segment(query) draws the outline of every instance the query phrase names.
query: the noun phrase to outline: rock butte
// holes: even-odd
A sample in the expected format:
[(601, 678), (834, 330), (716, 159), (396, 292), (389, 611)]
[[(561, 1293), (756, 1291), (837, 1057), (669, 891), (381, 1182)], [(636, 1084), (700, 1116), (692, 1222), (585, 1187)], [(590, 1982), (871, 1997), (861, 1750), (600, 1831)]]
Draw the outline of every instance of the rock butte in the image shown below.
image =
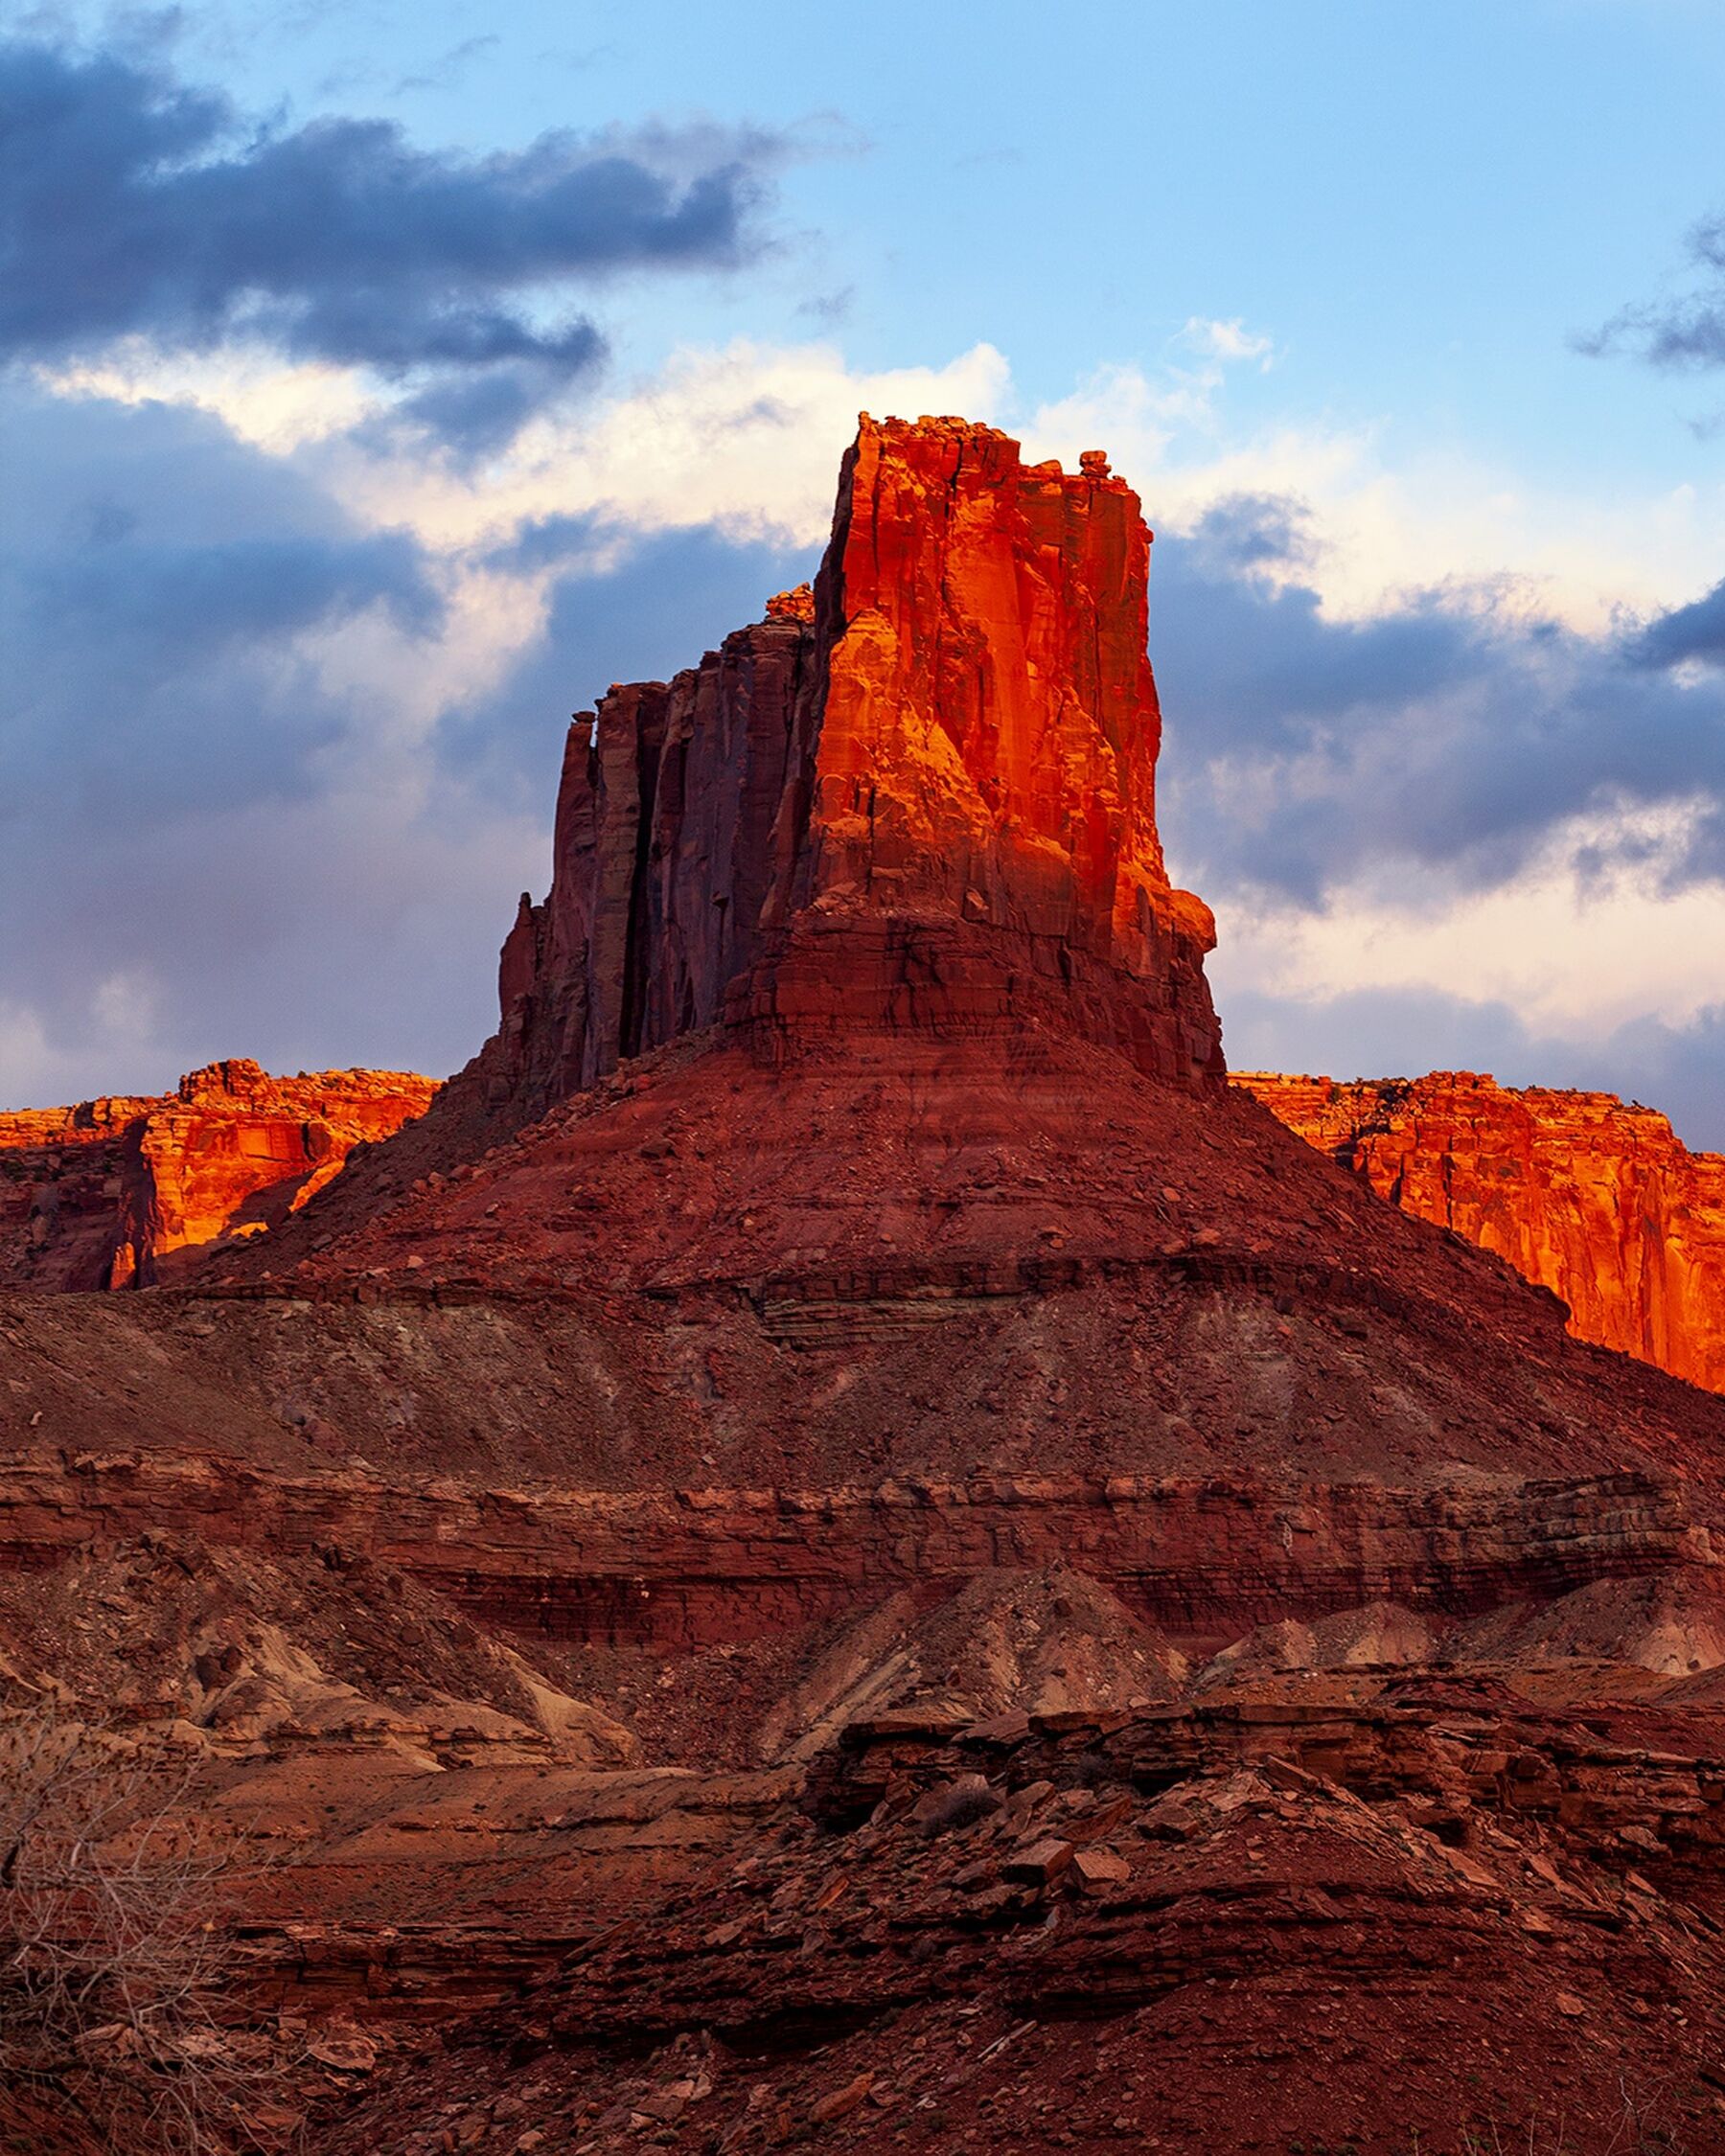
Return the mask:
[(1392, 1205), (1226, 1082), (1202, 966), (1209, 917), (1166, 881), (1153, 823), (1158, 705), (1143, 653), (1149, 544), (1134, 496), (1094, 453), (1068, 475), (986, 427), (863, 421), (819, 577), (672, 682), (618, 688), (570, 736), (547, 900), (524, 906), (503, 950), (499, 1032), (415, 1119), (262, 1238), (225, 1241), (190, 1284), (129, 1296), (0, 1296), (0, 1683), (174, 1732), (201, 1816), (292, 1849), (257, 1893), (244, 2012), (277, 2030), (365, 2018), (296, 2069), (310, 2144), (330, 2152), (702, 2148), (1107, 2148), (1622, 2151), (1649, 2120), (1696, 2149), (1725, 2139), (1725, 1404), (1567, 1333), (1562, 1304), (1466, 1241)]
[(1603, 1093), (1545, 1089), (1508, 1089), (1481, 1073), (1438, 1071), (1421, 1078), (1352, 1082), (1237, 1071), (1232, 1077), (1301, 1137), (1364, 1179), (1382, 1197), (1494, 1252), (1566, 1302), (1576, 1337), (1642, 1358), (1697, 1385), (1725, 1390), (1725, 1157), (1689, 1152), (1661, 1113)]
[(140, 1286), (173, 1278), (219, 1238), (265, 1232), (306, 1203), (337, 1173), (355, 1145), (387, 1138), (429, 1105), (436, 1084), (408, 1072), (334, 1070), (274, 1079), (247, 1059), (229, 1059), (187, 1074), (172, 1094), (148, 1097), (107, 1096), (68, 1108), (0, 1114), (0, 1284), (72, 1289)]
[(1059, 1005), (1058, 1022), (1127, 1053), (1147, 1072), (1199, 1084), (1221, 1077), (1219, 1036), (1201, 968), (1214, 930), (1203, 903), (1170, 887), (1154, 824), (1154, 775), (1162, 724), (1146, 647), (1149, 535), (1136, 494), (1094, 455), (1078, 475), (1023, 463), (1006, 436), (955, 420), (877, 424), (865, 418), (841, 470), (833, 539), (815, 589), (790, 593), (675, 681), (619, 687), (571, 726), (558, 802), (552, 890), (541, 907), (525, 899), (501, 961), (502, 1030), (486, 1077), (494, 1093), (536, 1111), (645, 1050), (720, 1021), (747, 1029), (766, 1054), (800, 1039), (907, 1029), (972, 1036), (1021, 1029), (1036, 1011)]

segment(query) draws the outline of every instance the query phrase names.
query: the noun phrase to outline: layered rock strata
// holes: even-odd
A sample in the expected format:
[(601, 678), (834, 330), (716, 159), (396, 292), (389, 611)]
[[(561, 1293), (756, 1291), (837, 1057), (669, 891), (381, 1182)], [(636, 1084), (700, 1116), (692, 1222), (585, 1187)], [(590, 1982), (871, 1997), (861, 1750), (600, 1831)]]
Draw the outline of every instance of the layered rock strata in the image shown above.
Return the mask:
[(263, 1233), (302, 1206), (338, 1173), (354, 1146), (389, 1137), (428, 1107), (437, 1086), (412, 1073), (348, 1069), (273, 1078), (249, 1059), (230, 1059), (189, 1073), (172, 1095), (103, 1098), (71, 1108), (0, 1115), (0, 1283), (73, 1290), (143, 1286), (182, 1273), (200, 1250), (224, 1238)]
[(1134, 493), (1092, 454), (1078, 473), (1023, 463), (1010, 438), (956, 420), (876, 423), (865, 417), (841, 472), (833, 538), (814, 590), (791, 593), (673, 682), (618, 687), (571, 728), (558, 804), (552, 891), (541, 906), (524, 904), (500, 963), (501, 1033), (484, 1073), (490, 1099), (533, 1113), (642, 1051), (724, 1020), (747, 1026), (772, 1054), (796, 1038), (921, 1029), (954, 1035), (1011, 1031), (1044, 1007), (1162, 1077), (1206, 1084), (1221, 1072), (1219, 1039), (1201, 968), (1214, 932), (1202, 902), (1170, 887), (1153, 820), (1161, 714), (1145, 648), (1149, 538)]
[(356, 2151), (406, 2125), (408, 2156), (428, 2156), (440, 2142), (504, 2147), (520, 2129), (609, 2153), (656, 2138), (751, 2152), (809, 2140), (865, 2149), (1153, 2147), (1217, 2152), (1349, 2146), (1368, 2156), (1497, 2145), (1602, 2156), (1645, 2121), (1643, 2146), (1715, 2146), (1725, 2121), (1715, 2048), (1723, 2033), (1718, 1851), (1725, 1843), (1725, 1785), (1713, 1759), (1609, 1709), (1588, 1730), (1513, 1700), (1493, 1683), (1415, 1673), (1368, 1702), (1230, 1701), (1138, 1714), (1004, 1716), (977, 1726), (939, 1711), (860, 1718), (813, 1778), (807, 1806), (741, 1859), (614, 1926), (505, 2010), (482, 2015), (388, 2073), (331, 2143)]
[(1354, 1082), (1247, 1072), (1233, 1077), (1291, 1129), (1406, 1211), (1465, 1236), (1564, 1300), (1576, 1337), (1644, 1359), (1714, 1391), (1725, 1389), (1725, 1157), (1689, 1152), (1663, 1114), (1609, 1094), (1551, 1089), (1509, 1089), (1471, 1072), (1436, 1072), (1422, 1078)]
[(1714, 1594), (1714, 1541), (1680, 1484), (1643, 1474), (1523, 1483), (1506, 1492), (1270, 1484), (1250, 1478), (1020, 1476), (816, 1490), (692, 1488), (637, 1494), (385, 1481), (360, 1474), (260, 1475), (234, 1461), (126, 1456), (0, 1466), (0, 1553), (14, 1568), (48, 1568), (127, 1537), (169, 1532), (276, 1557), (328, 1548), (393, 1567), (488, 1620), (523, 1634), (681, 1654), (826, 1622), (907, 1588), (929, 1609), (992, 1568), (1075, 1564), (1187, 1648), (1210, 1649), (1269, 1619), (1352, 1608), (1378, 1597), (1451, 1615), (1486, 1610), (1520, 1597), (1562, 1595), (1600, 1580), (1673, 1575)]

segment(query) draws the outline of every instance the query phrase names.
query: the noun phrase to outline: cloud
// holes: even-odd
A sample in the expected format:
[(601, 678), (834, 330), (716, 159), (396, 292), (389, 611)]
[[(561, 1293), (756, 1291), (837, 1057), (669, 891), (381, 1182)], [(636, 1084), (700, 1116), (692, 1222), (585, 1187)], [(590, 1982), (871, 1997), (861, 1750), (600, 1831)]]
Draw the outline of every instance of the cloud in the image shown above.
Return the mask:
[(0, 728), (0, 916), (16, 928), (0, 948), (0, 1072), (11, 1103), (103, 1090), (153, 1089), (214, 1053), (259, 1053), (274, 1065), (430, 1056), (437, 1067), (459, 1060), (486, 1028), (497, 898), (540, 866), (541, 819), (496, 796), (474, 797), (429, 749), (438, 719), (452, 700), (491, 694), (538, 622), (534, 592), (469, 570), (455, 576), (403, 534), (360, 531), (287, 463), (236, 441), (211, 415), (156, 404), (70, 403), (15, 382), (0, 395), (9, 484), (0, 499), (0, 629), (14, 687)]
[(508, 544), (525, 527), (551, 516), (588, 516), (636, 535), (711, 526), (735, 542), (800, 546), (823, 540), (830, 528), (837, 466), (863, 407), (881, 414), (960, 410), (979, 418), (1000, 417), (1010, 401), (1010, 370), (1000, 352), (982, 343), (943, 365), (857, 372), (830, 343), (772, 347), (740, 339), (721, 349), (677, 351), (656, 373), (581, 409), (540, 411), (482, 471), (450, 460), (428, 459), (391, 434), (356, 433), (324, 442), (314, 455), (319, 480), (362, 524), (409, 526), (428, 546), (454, 551)]
[(261, 348), (225, 349), (218, 353), (167, 353), (142, 337), (124, 339), (91, 361), (36, 371), (36, 379), (58, 397), (135, 405), (148, 402), (199, 410), (215, 415), (237, 439), (285, 457), (304, 445), (353, 432), (378, 414), (379, 399), (358, 371), (311, 362), (289, 363)]
[(1071, 463), (1085, 447), (1103, 446), (1142, 494), (1152, 526), (1166, 534), (1189, 531), (1221, 502), (1251, 497), (1295, 503), (1305, 521), (1309, 545), (1298, 568), (1328, 618), (1368, 619), (1402, 607), (1410, 591), (1438, 591), (1460, 607), (1484, 592), (1497, 609), (1544, 616), (1593, 633), (1608, 629), (1624, 607), (1651, 614), (1675, 593), (1714, 581), (1725, 550), (1725, 485), (1691, 482), (1641, 498), (1619, 492), (1540, 489), (1454, 442), (1408, 449), (1391, 422), (1284, 421), (1242, 433), (1230, 417), (1230, 364), (1209, 358), (1197, 366), (1100, 368), (1069, 397), (1015, 416), (1029, 452)]
[(1256, 359), (1265, 370), (1273, 361), (1274, 340), (1267, 335), (1248, 331), (1241, 318), (1215, 319), (1194, 316), (1187, 319), (1183, 334), (1184, 341), (1196, 351), (1216, 359), (1232, 362)]
[[(180, 351), (208, 351), (237, 339), (258, 339), (294, 360), (371, 370), (392, 379), (430, 378), (410, 416), (468, 442), (492, 440), (562, 386), (593, 371), (606, 345), (586, 316), (566, 311), (566, 291), (635, 271), (735, 269), (758, 249), (757, 216), (778, 144), (760, 130), (658, 128), (594, 139), (551, 132), (521, 149), (480, 157), (419, 148), (391, 121), (326, 117), (295, 129), (247, 123), (223, 96), (188, 86), (147, 60), (12, 39), (0, 47), (0, 357), (55, 364), (81, 361), (130, 336)], [(474, 374), (491, 378), (489, 399), (472, 385)]]
[[(1228, 426), (1227, 381), (1255, 356), (1178, 344), (1167, 367), (1103, 369), (1060, 401), (1025, 413), (1001, 353), (980, 344), (939, 364), (863, 372), (834, 343), (690, 347), (584, 400), (540, 403), (513, 431), (508, 366), (422, 375), (390, 393), (366, 370), (232, 349), (172, 352), (139, 337), (54, 371), (14, 400), (31, 462), (11, 507), (9, 576), (40, 697), (0, 791), (47, 811), (0, 871), (0, 907), (35, 906), (49, 931), (0, 955), (13, 1049), (59, 1091), (162, 1082), (210, 1054), (454, 1065), (489, 1027), (499, 904), (545, 881), (545, 835), (565, 719), (614, 678), (661, 677), (693, 660), (809, 566), (830, 521), (835, 470), (858, 412), (965, 411), (1020, 432), (1031, 457), (1106, 447), (1156, 520), (1152, 645), (1168, 718), (1161, 815), (1173, 862), (1222, 917), (1216, 977), (1235, 1056), (1245, 1013), (1334, 1007), (1371, 990), (1410, 1009), (1487, 1003), (1516, 1014), (1530, 1042), (1583, 1045), (1632, 1026), (1699, 1027), (1697, 980), (1725, 965), (1722, 712), (1713, 595), (1662, 608), (1658, 591), (1700, 591), (1725, 525), (1706, 493), (1583, 510), (1458, 463), (1396, 466), (1372, 430), (1279, 429), (1243, 442)], [(483, 472), (458, 447), (429, 452), (400, 418), (405, 402), (470, 385), (486, 394), (433, 417), (447, 443), (492, 441)]]
[(1667, 887), (1718, 877), (1725, 860), (1725, 679), (1683, 666), (1708, 631), (1713, 601), (1611, 635), (1590, 636), (1551, 618), (1495, 605), (1489, 592), (1414, 591), (1366, 619), (1330, 619), (1306, 574), (1310, 518), (1300, 502), (1257, 497), (1219, 502), (1186, 535), (1165, 535), (1156, 548), (1152, 641), (1171, 725), (1169, 809), (1194, 874), (1213, 886), (1264, 891), (1311, 908), (1370, 874), (1419, 870), (1449, 898), (1518, 876), (1558, 829), (1582, 816), (1596, 819), (1595, 858), (1605, 860), (1634, 842), (1633, 814), (1649, 808), (1694, 811), (1661, 860)]
[[(1335, 883), (1316, 906), (1212, 878), (1198, 883), (1216, 906), (1221, 941), (1212, 971), (1225, 998), (1247, 992), (1326, 1000), (1368, 984), (1407, 993), (1442, 992), (1505, 1002), (1540, 1030), (1583, 1038), (1656, 1013), (1687, 1024), (1707, 1000), (1725, 962), (1725, 890), (1716, 883), (1693, 882), (1673, 889), (1666, 870), (1687, 840), (1696, 811), (1576, 820), (1552, 833), (1523, 870), (1500, 882), (1459, 892), (1442, 875), (1400, 863)], [(1191, 877), (1181, 814), (1163, 818), (1182, 876)]]
[(502, 39), (495, 34), (483, 34), (468, 37), (448, 50), (419, 72), (403, 77), (396, 83), (394, 94), (399, 96), (426, 91), (446, 91), (459, 85), (476, 61), (488, 59), (500, 50)]
[(732, 631), (762, 617), (767, 597), (813, 575), (818, 548), (728, 538), (711, 525), (650, 535), (624, 545), (614, 531), (591, 519), (566, 516), (544, 521), (525, 532), (504, 559), (523, 572), (551, 570), (539, 629), (491, 696), (460, 704), (440, 722), (436, 746), (441, 757), (502, 795), (542, 809), (550, 802), (564, 730), (572, 712), (591, 706), (615, 680), (662, 680), (695, 663)]
[(1662, 1110), (1691, 1149), (1725, 1150), (1725, 1095), (1718, 1081), (1725, 1067), (1725, 1007), (1711, 1005), (1681, 1025), (1647, 1017), (1593, 1038), (1540, 1029), (1506, 1002), (1428, 990), (1368, 987), (1327, 998), (1279, 998), (1247, 991), (1230, 998), (1225, 1012), (1226, 1044), (1232, 1068), (1300, 1072), (1342, 1079), (1418, 1076), (1436, 1068), (1488, 1072), (1506, 1087), (1559, 1086), (1611, 1092)]
[(1652, 622), (1631, 645), (1629, 654), (1636, 663), (1655, 668), (1674, 668), (1690, 661), (1725, 664), (1725, 581), (1698, 601), (1665, 613)]
[(19, 386), (7, 398), (7, 497), (0, 509), (0, 604), (14, 689), (0, 736), (0, 826), (52, 827), (72, 800), (110, 794), (133, 827), (173, 816), (190, 800), (240, 802), (304, 791), (319, 760), (356, 725), (356, 715), (319, 685), (312, 643), (374, 621), (403, 648), (440, 635), (446, 602), (418, 548), (402, 535), (358, 531), (293, 473), (246, 450), (202, 416), (148, 405), (127, 416), (109, 407), (77, 409)]
[(0, 942), (0, 1106), (168, 1087), (181, 1071), (220, 1054), (250, 1053), (278, 1069), (365, 1061), (447, 1071), (464, 1061), (494, 1022), (495, 954), (515, 893), (546, 882), (548, 824), (567, 715), (620, 675), (664, 676), (760, 611), (769, 593), (808, 569), (809, 550), (729, 541), (710, 526), (643, 535), (571, 516), (538, 525), (507, 548), (434, 552), (402, 529), (358, 526), (296, 460), (239, 440), (206, 409), (57, 396), (16, 381), (0, 391), (10, 485), (0, 497), (0, 633), (20, 688), (0, 722), (0, 917), (28, 929)]
[(1598, 330), (1576, 338), (1577, 348), (1592, 356), (1623, 350), (1663, 370), (1706, 370), (1725, 366), (1725, 213), (1698, 220), (1688, 236), (1686, 253), (1693, 277), (1691, 289), (1656, 301), (1627, 307)]

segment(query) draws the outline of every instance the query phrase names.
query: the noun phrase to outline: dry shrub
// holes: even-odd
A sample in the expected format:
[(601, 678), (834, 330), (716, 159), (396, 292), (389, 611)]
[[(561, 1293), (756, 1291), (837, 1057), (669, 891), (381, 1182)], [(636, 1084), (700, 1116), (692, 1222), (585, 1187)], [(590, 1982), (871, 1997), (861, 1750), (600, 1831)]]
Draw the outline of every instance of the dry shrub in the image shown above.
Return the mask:
[(981, 1775), (973, 1773), (957, 1777), (926, 1792), (913, 1807), (912, 1821), (927, 1839), (970, 1826), (1001, 1808), (1002, 1799)]
[(275, 2051), (264, 2037), (224, 2025), (218, 2010), (237, 1972), (235, 1903), (251, 1867), (231, 1836), (215, 1833), (192, 1809), (185, 1763), (168, 1747), (86, 1724), (53, 1709), (0, 1713), (0, 2142), (34, 2150), (102, 2148), (116, 2156), (217, 2156), (266, 2145), (281, 2117)]

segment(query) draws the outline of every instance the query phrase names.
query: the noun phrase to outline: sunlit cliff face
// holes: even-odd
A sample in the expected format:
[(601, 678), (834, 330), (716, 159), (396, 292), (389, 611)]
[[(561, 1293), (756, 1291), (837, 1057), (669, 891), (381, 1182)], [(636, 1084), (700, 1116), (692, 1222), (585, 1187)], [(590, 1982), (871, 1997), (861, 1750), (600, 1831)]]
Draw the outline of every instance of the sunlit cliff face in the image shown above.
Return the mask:
[(0, 1115), (0, 1285), (77, 1289), (144, 1286), (181, 1271), (206, 1247), (225, 1237), (263, 1233), (301, 1207), (338, 1173), (356, 1144), (387, 1138), (429, 1105), (436, 1083), (411, 1073), (341, 1069), (275, 1079), (247, 1059), (230, 1059), (186, 1075), (173, 1094), (155, 1097), (104, 1097), (67, 1108)]
[[(571, 730), (559, 798), (553, 886), (543, 906), (525, 910), (503, 955), (503, 1044), (535, 1104), (590, 1083), (623, 1058), (729, 1016), (788, 1028), (1017, 1023), (1032, 983), (1070, 996), (1069, 1021), (1162, 1077), (1213, 1084), (1221, 1072), (1219, 1036), (1202, 968), (1214, 935), (1208, 908), (1170, 883), (1156, 831), (1154, 784), (1162, 721), (1146, 649), (1149, 539), (1135, 493), (1092, 451), (1073, 474), (1051, 463), (1026, 467), (1009, 437), (958, 419), (876, 422), (864, 416), (841, 471), (832, 539), (810, 603), (784, 601), (672, 682), (618, 686)], [(942, 956), (905, 958), (909, 934), (939, 945)]]
[(1636, 1356), (1714, 1390), (1725, 1390), (1725, 1158), (1688, 1152), (1662, 1114), (1604, 1093), (1540, 1089), (1510, 1090), (1477, 1073), (1441, 1071), (1420, 1079), (1348, 1083), (1250, 1072), (1233, 1077), (1307, 1141), (1352, 1169), (1390, 1201), (1496, 1253), (1571, 1306), (1571, 1330), (1581, 1339)]

